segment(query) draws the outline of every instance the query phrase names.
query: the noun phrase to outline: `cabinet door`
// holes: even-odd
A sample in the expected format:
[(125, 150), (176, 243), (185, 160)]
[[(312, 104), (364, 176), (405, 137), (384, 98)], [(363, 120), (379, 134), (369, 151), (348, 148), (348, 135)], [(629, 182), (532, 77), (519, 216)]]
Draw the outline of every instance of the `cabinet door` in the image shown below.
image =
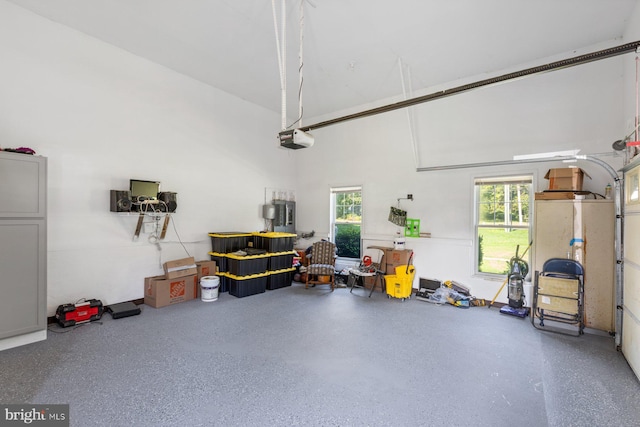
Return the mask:
[(535, 228), (533, 245), (535, 249), (534, 271), (541, 271), (545, 261), (551, 258), (567, 258), (567, 254), (571, 250), (570, 243), (574, 233), (573, 227), (574, 207), (572, 202), (558, 201), (535, 201)]
[[(604, 200), (571, 200), (535, 201), (535, 235), (534, 239), (535, 255), (535, 270), (541, 271), (545, 261), (551, 258), (571, 258), (578, 257), (585, 270), (584, 285), (584, 314), (585, 326), (606, 331), (615, 331), (614, 318), (614, 287), (615, 253), (614, 243), (615, 209), (612, 201)], [(576, 246), (572, 247), (571, 242), (580, 239), (580, 253), (576, 252)]]
[(615, 255), (614, 237), (615, 229), (615, 207), (612, 201), (596, 200), (598, 201), (581, 201), (581, 230), (584, 241), (583, 257), (581, 261), (585, 270), (584, 294), (585, 302), (585, 326), (592, 328), (611, 332), (615, 331), (615, 289), (614, 285), (616, 260)]
[(42, 157), (5, 152), (0, 152), (0, 218), (14, 218), (35, 217), (44, 218), (46, 210), (46, 199), (45, 195), (46, 185), (46, 159)]
[(44, 220), (2, 220), (0, 224), (0, 289), (0, 339), (46, 329), (46, 257), (45, 244), (46, 236)]

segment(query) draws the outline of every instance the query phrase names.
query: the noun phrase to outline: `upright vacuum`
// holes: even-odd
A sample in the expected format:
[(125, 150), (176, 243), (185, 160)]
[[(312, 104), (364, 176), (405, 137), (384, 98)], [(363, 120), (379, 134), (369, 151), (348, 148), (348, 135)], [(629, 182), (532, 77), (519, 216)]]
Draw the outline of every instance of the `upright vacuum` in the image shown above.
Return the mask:
[[(508, 305), (503, 306), (500, 310), (500, 313), (512, 315), (523, 318), (527, 316), (529, 312), (529, 308), (524, 306), (525, 302), (524, 293), (524, 279), (529, 271), (528, 265), (524, 259), (518, 256), (519, 249), (519, 245), (517, 246), (515, 256), (510, 259), (509, 263), (508, 286)], [(527, 250), (522, 255), (526, 254)]]

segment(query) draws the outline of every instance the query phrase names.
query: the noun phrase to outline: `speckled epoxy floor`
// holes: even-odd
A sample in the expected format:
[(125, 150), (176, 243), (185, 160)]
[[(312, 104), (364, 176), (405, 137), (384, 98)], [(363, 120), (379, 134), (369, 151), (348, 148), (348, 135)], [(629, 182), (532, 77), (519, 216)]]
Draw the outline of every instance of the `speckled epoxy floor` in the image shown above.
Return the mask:
[(468, 309), (434, 305), (418, 300), (390, 300), (378, 292), (368, 299), (368, 291), (339, 289), (331, 294), (325, 286), (307, 290), (295, 282), (293, 286), (239, 299), (223, 293), (218, 301), (207, 303), (197, 300), (159, 309), (144, 306), (141, 316), (115, 320), (106, 314), (100, 323), (91, 323), (66, 333), (50, 333), (46, 341), (0, 352), (0, 403), (70, 403), (71, 426), (467, 426), (640, 426), (640, 385), (610, 337), (587, 334), (579, 338), (539, 332), (526, 320), (499, 314), (497, 308), (476, 307)]

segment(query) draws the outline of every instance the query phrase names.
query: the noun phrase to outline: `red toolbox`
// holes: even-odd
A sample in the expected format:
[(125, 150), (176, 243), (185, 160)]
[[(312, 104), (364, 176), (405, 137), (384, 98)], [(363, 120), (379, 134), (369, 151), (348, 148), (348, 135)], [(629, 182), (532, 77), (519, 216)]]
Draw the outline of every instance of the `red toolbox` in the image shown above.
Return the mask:
[(72, 304), (66, 304), (58, 306), (55, 317), (58, 323), (62, 327), (67, 327), (82, 323), (98, 320), (101, 318), (104, 310), (102, 302), (96, 299), (92, 299)]

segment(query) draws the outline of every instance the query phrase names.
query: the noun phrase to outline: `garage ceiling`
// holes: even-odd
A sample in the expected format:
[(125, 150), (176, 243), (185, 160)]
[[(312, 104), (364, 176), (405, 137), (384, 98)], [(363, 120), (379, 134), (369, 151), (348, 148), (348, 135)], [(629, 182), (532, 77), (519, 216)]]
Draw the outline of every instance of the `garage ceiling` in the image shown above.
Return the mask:
[[(403, 64), (405, 83), (414, 92), (474, 76), (482, 78), (525, 64), (536, 65), (546, 58), (604, 44), (619, 45), (630, 14), (640, 1), (630, 0), (304, 0), (304, 78), (303, 101), (306, 118), (329, 116), (370, 103), (382, 105), (403, 93), (399, 62)], [(272, 5), (270, 0), (8, 0), (37, 14), (276, 112), (280, 113), (280, 86)], [(297, 115), (298, 93), (299, 0), (286, 0), (288, 116)], [(274, 0), (279, 20), (281, 0)]]

